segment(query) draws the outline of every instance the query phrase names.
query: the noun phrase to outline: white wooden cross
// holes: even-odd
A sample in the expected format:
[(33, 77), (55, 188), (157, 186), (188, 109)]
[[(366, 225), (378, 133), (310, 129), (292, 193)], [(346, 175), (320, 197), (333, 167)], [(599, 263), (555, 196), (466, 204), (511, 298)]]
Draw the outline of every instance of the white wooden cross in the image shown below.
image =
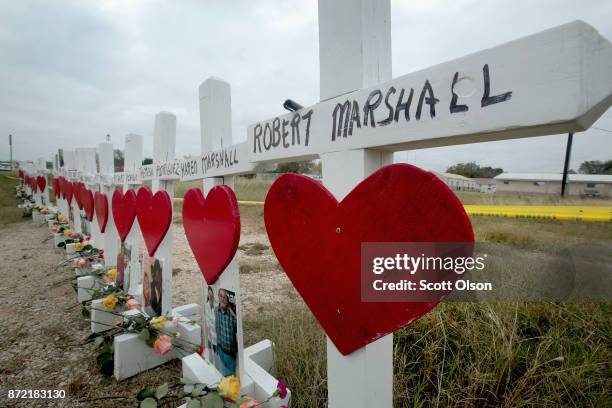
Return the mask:
[[(153, 165), (140, 166), (140, 162), (133, 161), (128, 164), (138, 168), (137, 180), (143, 181), (150, 180), (152, 184), (152, 191), (165, 190), (169, 194), (172, 203), (173, 191), (173, 182), (180, 178), (179, 167), (175, 161), (176, 118), (173, 114), (166, 112), (160, 112), (155, 117), (154, 130)], [(121, 380), (157, 366), (179, 356), (178, 352), (174, 351), (165, 355), (159, 355), (153, 349), (149, 347), (135, 334), (124, 334), (114, 338), (114, 375), (116, 379)], [(197, 315), (198, 308), (197, 304), (184, 305), (172, 308), (172, 222), (169, 228), (153, 257), (163, 262), (162, 271), (162, 302), (161, 309), (162, 315), (169, 315), (189, 320), (193, 320)], [(197, 345), (201, 343), (201, 330), (199, 326), (179, 321), (177, 330), (181, 333), (181, 340)], [(139, 292), (135, 295), (142, 300), (143, 285), (139, 285)], [(130, 282), (135, 274), (133, 269), (130, 274)], [(125, 173), (126, 179), (131, 178), (130, 173)], [(142, 139), (140, 139), (140, 151), (142, 151)], [(132, 259), (136, 253), (132, 248)], [(126, 139), (126, 151), (128, 142)], [(140, 302), (144, 307), (144, 302)]]
[[(39, 205), (44, 206), (50, 206), (49, 187), (49, 183), (46, 179), (47, 182), (43, 191), (38, 190), (38, 196), (40, 201)], [(46, 168), (46, 160), (43, 158), (38, 158), (37, 163), (37, 170), (36, 175), (41, 176), (47, 179), (47, 174), (48, 172)]]
[[(141, 135), (129, 134), (125, 136), (124, 163), (122, 172), (114, 173), (114, 153), (113, 146), (108, 143), (101, 144), (99, 150), (101, 173), (103, 169), (108, 174), (113, 173), (112, 183), (109, 179), (109, 185), (104, 187), (106, 189), (109, 202), (109, 218), (104, 239), (106, 248), (104, 257), (105, 267), (111, 267), (116, 266), (120, 242), (112, 214), (112, 197), (115, 187), (121, 188), (124, 193), (131, 188), (137, 189), (141, 182), (138, 176), (138, 170), (142, 161), (143, 139)], [(139, 300), (142, 294), (141, 264), (139, 258), (141, 237), (136, 218), (124, 242), (124, 247), (131, 249), (130, 264), (125, 267), (129, 270), (128, 279), (124, 281), (123, 289)], [(110, 329), (116, 320), (116, 315), (104, 313), (101, 304), (101, 300), (93, 300), (91, 311), (91, 329), (92, 333), (102, 332)], [(84, 281), (83, 286), (90, 287), (90, 283)]]
[[(107, 221), (105, 231), (102, 236), (105, 266), (109, 267), (117, 265), (117, 258), (119, 247), (119, 239), (118, 235), (112, 214), (112, 196), (115, 188), (113, 176), (114, 174), (114, 152), (112, 143), (104, 142), (99, 144), (97, 151), (99, 162), (99, 175), (98, 180), (100, 192), (105, 195), (108, 204)], [(95, 217), (97, 223), (97, 211)]]
[[(612, 46), (589, 25), (578, 21), (391, 80), (390, 0), (319, 0), (320, 104), (252, 125), (248, 129), (249, 159), (254, 163), (282, 160), (304, 160), (321, 157), (324, 185), (340, 200), (363, 179), (380, 167), (392, 161), (391, 153), (395, 151), (579, 131), (587, 129), (612, 103)], [(388, 335), (346, 356), (341, 355), (328, 338), (327, 344), (329, 407), (392, 407), (392, 335)]]
[[(124, 161), (124, 173), (115, 174), (114, 181), (116, 186), (121, 186), (123, 193), (132, 187), (136, 190), (140, 183), (137, 172), (142, 162), (143, 152), (143, 136), (135, 134), (128, 134), (125, 138)], [(125, 247), (131, 250), (129, 280), (127, 283), (128, 293), (139, 297), (142, 292), (142, 282), (139, 258), (140, 248), (140, 229), (136, 218), (125, 240)]]
[[(75, 151), (77, 166), (77, 177), (85, 186), (89, 190), (94, 194), (98, 189), (99, 182), (97, 178), (98, 172), (96, 154), (96, 148), (76, 148)], [(85, 213), (85, 207), (77, 213), (80, 219), (81, 231), (90, 236), (94, 243), (94, 245), (100, 249), (104, 249), (104, 241), (95, 215), (91, 221), (87, 220)]]
[[(203, 192), (206, 197), (214, 186), (224, 184), (234, 189), (234, 176), (245, 174), (251, 174), (261, 170), (259, 165), (248, 162), (247, 143), (232, 144), (231, 92), (229, 83), (217, 78), (209, 78), (199, 86), (201, 140), (202, 156), (186, 160), (182, 163), (181, 180), (203, 180)], [(238, 347), (236, 373), (240, 378), (242, 388), (241, 393), (250, 395), (260, 401), (266, 400), (275, 392), (278, 382), (270, 373), (273, 367), (272, 343), (268, 340), (263, 340), (245, 349), (243, 339), (242, 311), (238, 261), (237, 253), (230, 263), (215, 282), (209, 286), (202, 276), (200, 281), (202, 286), (202, 307), (207, 308), (208, 291), (210, 287), (216, 299), (222, 289), (233, 292), (235, 297), (237, 328), (236, 339)], [(217, 382), (225, 374), (219, 371), (215, 355), (207, 344), (204, 360), (196, 354), (183, 358), (183, 376), (195, 382), (211, 384)], [(284, 400), (275, 397), (267, 403), (266, 407), (273, 408), (289, 404), (290, 394)], [(206, 332), (209, 328), (209, 322), (204, 316), (202, 325)], [(206, 341), (207, 336), (205, 333), (202, 341)]]

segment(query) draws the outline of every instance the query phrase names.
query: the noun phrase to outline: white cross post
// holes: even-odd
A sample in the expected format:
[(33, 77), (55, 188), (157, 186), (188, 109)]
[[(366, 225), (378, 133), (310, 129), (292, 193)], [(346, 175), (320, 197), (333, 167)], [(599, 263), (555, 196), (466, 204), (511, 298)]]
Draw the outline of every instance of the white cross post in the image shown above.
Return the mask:
[[(391, 80), (390, 13), (389, 0), (319, 0), (320, 103), (250, 126), (248, 131), (249, 157), (252, 163), (321, 158), (324, 183), (339, 201), (362, 180), (381, 166), (392, 162), (391, 153), (395, 151), (580, 131), (588, 128), (612, 104), (612, 46), (591, 27), (578, 21)], [(329, 407), (392, 407), (392, 335), (388, 335), (346, 356), (341, 355), (329, 340), (327, 344)]]
[[(122, 189), (124, 194), (132, 187), (137, 191), (140, 182), (137, 176), (137, 172), (142, 162), (143, 152), (143, 136), (135, 134), (128, 134), (125, 138), (124, 163), (124, 172), (114, 179), (116, 185), (122, 184)], [(141, 287), (142, 283), (141, 268), (139, 259), (141, 235), (138, 221), (136, 218), (125, 240), (125, 246), (131, 250), (129, 279), (128, 286), (128, 293), (139, 299), (143, 291)]]
[[(390, 1), (354, 0), (330, 1), (319, 1), (320, 100), (323, 101), (354, 90), (373, 86), (391, 79)], [(390, 334), (344, 357), (327, 337), (328, 407), (392, 407), (393, 369), (393, 335)], [(321, 154), (323, 183), (339, 202), (361, 181), (382, 166), (392, 163), (392, 153), (378, 150), (356, 149)]]
[(37, 176), (41, 176), (45, 178), (46, 184), (44, 190), (41, 192), (39, 188), (39, 195), (42, 206), (50, 206), (49, 189), (49, 183), (47, 179), (46, 159), (42, 158), (38, 158), (37, 168)]
[[(154, 127), (153, 164), (156, 168), (160, 168), (165, 164), (170, 164), (174, 162), (175, 156), (176, 132), (176, 116), (168, 112), (161, 112), (155, 115)], [(172, 308), (172, 257), (173, 225), (172, 221), (166, 234), (155, 253), (155, 257), (163, 259), (164, 264), (162, 277), (163, 281), (162, 312), (163, 315), (169, 314)], [(153, 194), (160, 190), (165, 190), (169, 195), (171, 204), (173, 204), (174, 188), (174, 180), (178, 179), (171, 174), (168, 178), (161, 176), (157, 172), (152, 180), (152, 190)]]
[[(92, 192), (92, 196), (98, 189), (98, 184), (97, 176), (98, 172), (96, 156), (97, 151), (96, 148), (77, 148), (76, 150), (78, 170), (79, 170), (79, 179), (85, 184), (86, 188)], [(87, 220), (84, 209), (80, 212), (82, 231), (86, 231), (93, 241), (95, 246), (100, 249), (104, 249), (104, 241), (96, 217), (94, 216), (91, 221)]]
[[(122, 188), (123, 194), (132, 187), (136, 189), (140, 184), (137, 172), (142, 162), (143, 136), (135, 134), (127, 134), (125, 138), (124, 161), (123, 172), (113, 173), (113, 185), (109, 189), (109, 220), (107, 226), (108, 230), (112, 217), (112, 195), (115, 186)], [(137, 219), (136, 218), (124, 242), (126, 248), (131, 248), (128, 282), (124, 287), (129, 293), (141, 302), (142, 291), (141, 266), (139, 258), (141, 237)], [(92, 300), (91, 311), (91, 330), (93, 334), (111, 329), (117, 319), (115, 315), (103, 312), (102, 299)], [(114, 232), (109, 232), (108, 240), (111, 250), (111, 254), (105, 250), (105, 266), (116, 266), (117, 254), (112, 258), (112, 248), (117, 248), (120, 244), (118, 235), (114, 226)], [(114, 171), (114, 152), (111, 144), (110, 149), (111, 158), (109, 158), (109, 145), (103, 148), (104, 152), (100, 158), (100, 164), (108, 171), (111, 165)], [(86, 288), (92, 283), (83, 281)], [(112, 243), (113, 233), (117, 241)]]
[[(151, 180), (153, 193), (162, 189), (168, 192), (172, 203), (173, 191), (173, 181), (180, 178), (180, 168), (174, 159), (176, 132), (176, 118), (173, 114), (166, 112), (160, 112), (155, 116), (154, 133), (153, 165), (139, 166), (140, 180)], [(175, 350), (165, 355), (160, 355), (147, 345), (135, 334), (124, 334), (114, 338), (114, 376), (118, 381), (155, 367), (180, 356), (180, 352)], [(197, 318), (198, 304), (191, 304), (172, 308), (172, 223), (153, 256), (163, 261), (162, 276), (162, 315), (168, 315), (182, 317), (182, 321), (178, 323), (177, 331), (181, 334), (181, 340), (197, 345), (201, 343), (201, 331), (200, 326), (186, 322)], [(135, 311), (127, 311), (127, 315)]]
[[(62, 177), (66, 178), (67, 174), (64, 156), (64, 152), (59, 148), (57, 156), (57, 168), (55, 174), (56, 177)], [(68, 222), (68, 214), (69, 210), (68, 206), (67, 201), (64, 197), (61, 190), (61, 185), (60, 187), (60, 193), (58, 198), (56, 198), (56, 205), (59, 211), (65, 218), (66, 222)], [(55, 242), (55, 243), (57, 247), (57, 242)]]
[[(232, 139), (231, 91), (229, 83), (217, 78), (209, 78), (200, 85), (199, 90), (202, 156), (184, 161), (182, 168), (181, 180), (203, 180), (203, 192), (206, 197), (214, 186), (224, 184), (233, 188), (235, 175), (256, 173), (261, 168), (249, 162), (246, 142), (234, 145)], [(274, 364), (272, 344), (269, 340), (263, 340), (245, 349), (243, 339), (241, 296), (237, 253), (215, 283), (210, 285), (216, 297), (221, 288), (234, 292), (236, 299), (236, 309), (237, 329), (236, 338), (238, 349), (236, 375), (240, 376), (241, 393), (249, 395), (260, 401), (267, 400), (276, 390), (278, 381), (271, 374)], [(183, 377), (197, 383), (214, 384), (223, 376), (215, 366), (215, 356), (207, 344), (204, 359), (196, 354), (183, 357)], [(269, 408), (276, 408), (289, 403), (290, 391), (284, 400), (277, 398), (271, 400), (265, 405)], [(206, 308), (209, 286), (202, 276), (201, 281), (202, 289), (202, 306)], [(209, 325), (203, 315), (203, 327)], [(205, 334), (202, 341), (206, 341)]]
[[(77, 174), (77, 164), (75, 151), (65, 150), (64, 153), (64, 160), (65, 178), (71, 182), (78, 181)], [(81, 222), (79, 209), (74, 196), (74, 188), (73, 191), (73, 195), (71, 203), (67, 205), (66, 217), (71, 221), (70, 228), (77, 232), (81, 233)]]
[[(113, 182), (114, 168), (114, 152), (112, 143), (103, 142), (99, 144), (98, 148), (99, 168), (99, 182), (100, 192), (105, 195), (108, 204), (107, 221), (105, 231), (102, 235), (103, 246), (104, 250), (104, 264), (108, 267), (117, 265), (117, 259), (119, 244), (119, 239), (112, 213), (112, 196), (115, 187)], [(97, 223), (97, 212), (95, 216)]]

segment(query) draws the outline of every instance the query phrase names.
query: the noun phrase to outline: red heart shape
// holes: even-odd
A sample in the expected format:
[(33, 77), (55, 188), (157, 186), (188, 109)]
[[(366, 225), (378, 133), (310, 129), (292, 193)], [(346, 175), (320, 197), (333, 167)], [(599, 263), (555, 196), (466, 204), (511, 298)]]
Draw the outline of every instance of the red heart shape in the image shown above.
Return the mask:
[(153, 257), (156, 250), (166, 234), (172, 222), (172, 207), (170, 197), (165, 190), (159, 190), (154, 195), (148, 187), (142, 187), (137, 191), (136, 204), (136, 214), (149, 255)]
[(65, 178), (62, 175), (59, 180), (59, 183), (61, 195), (63, 199), (66, 199), (65, 190), (66, 189), (65, 184), (67, 182)]
[(73, 185), (74, 195), (77, 205), (80, 210), (84, 210), (84, 198), (86, 187), (83, 182), (74, 182)]
[(36, 179), (39, 190), (39, 191), (44, 192), (46, 185), (46, 177), (42, 176), (37, 176), (37, 179)]
[(474, 237), (471, 223), (461, 203), (450, 189), (433, 174), (407, 164), (393, 164), (380, 169), (361, 182), (339, 204), (330, 192), (318, 182), (306, 176), (287, 174), (277, 179), (267, 194), (264, 210), (265, 225), (273, 249), (279, 262), (298, 291), (338, 350), (346, 355), (392, 332), (408, 325), (434, 308), (438, 302), (421, 303), (407, 302), (361, 302), (361, 280), (360, 259), (362, 242), (473, 242)]
[(127, 190), (124, 195), (121, 190), (117, 189), (113, 192), (112, 201), (112, 211), (113, 219), (122, 243), (124, 241), (131, 229), (136, 215), (136, 195), (133, 190)]
[(60, 192), (60, 180), (57, 178), (52, 178), (51, 181), (53, 189), (54, 195), (57, 198), (59, 198), (61, 193)]
[(70, 207), (71, 205), (74, 191), (74, 187), (72, 182), (65, 180), (64, 187), (64, 196)]
[(82, 182), (80, 188), (79, 194), (81, 198), (82, 207), (85, 212), (86, 219), (91, 222), (93, 220), (94, 208), (94, 196), (92, 191), (88, 189)]
[(210, 285), (216, 281), (234, 257), (237, 249), (240, 237), (240, 216), (238, 204), (234, 191), (227, 185), (219, 185), (212, 188), (205, 199), (199, 188), (193, 188), (185, 192), (182, 211), (184, 229), (190, 246), (206, 282)]
[(104, 234), (108, 219), (108, 201), (106, 195), (100, 192), (96, 192), (94, 196), (94, 204), (96, 217), (102, 234), (103, 232)]

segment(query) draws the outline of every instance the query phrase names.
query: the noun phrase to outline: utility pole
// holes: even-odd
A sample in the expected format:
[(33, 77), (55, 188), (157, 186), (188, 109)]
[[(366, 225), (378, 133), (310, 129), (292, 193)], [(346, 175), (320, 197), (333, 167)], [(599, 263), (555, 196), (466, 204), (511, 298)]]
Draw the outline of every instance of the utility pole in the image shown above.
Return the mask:
[(573, 138), (574, 133), (568, 133), (568, 135), (566, 150), (565, 160), (563, 173), (561, 191), (561, 197), (565, 197), (566, 186), (568, 177), (568, 173), (572, 146)]
[(10, 159), (10, 163), (11, 171), (14, 169), (13, 164), (12, 146), (12, 134), (9, 134), (9, 141)]

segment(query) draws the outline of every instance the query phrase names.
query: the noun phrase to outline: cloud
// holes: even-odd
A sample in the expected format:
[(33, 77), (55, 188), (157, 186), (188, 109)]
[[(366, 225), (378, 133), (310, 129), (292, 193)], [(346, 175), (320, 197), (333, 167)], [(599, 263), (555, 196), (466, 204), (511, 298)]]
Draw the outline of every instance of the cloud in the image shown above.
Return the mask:
[[(13, 133), (16, 159), (50, 158), (57, 149), (96, 146), (109, 133), (117, 146), (122, 148), (125, 134), (138, 133), (144, 135), (145, 155), (152, 154), (153, 117), (158, 111), (167, 110), (177, 114), (177, 153), (196, 154), (200, 152), (198, 85), (209, 76), (219, 76), (232, 84), (233, 141), (245, 141), (247, 125), (283, 113), (282, 102), (289, 97), (307, 106), (319, 100), (319, 69), (317, 4), (315, 0), (275, 1), (184, 1), (178, 2), (109, 0), (96, 2), (64, 1), (1, 2), (0, 11), (0, 135)], [(612, 3), (605, 1), (520, 1), (514, 2), (465, 0), (451, 2), (427, 1), (392, 1), (393, 74), (398, 76), (580, 18), (594, 25), (606, 38), (612, 38)], [(565, 135), (420, 150), (404, 154), (407, 160), (427, 168), (442, 170), (458, 161), (474, 161), (512, 171), (559, 171), (563, 161)], [(609, 133), (590, 130), (575, 138), (572, 167), (577, 168), (581, 160), (612, 158), (612, 145)], [(612, 130), (612, 115), (608, 112), (595, 126)], [(8, 158), (8, 146), (4, 142), (0, 148), (2, 158)]]

